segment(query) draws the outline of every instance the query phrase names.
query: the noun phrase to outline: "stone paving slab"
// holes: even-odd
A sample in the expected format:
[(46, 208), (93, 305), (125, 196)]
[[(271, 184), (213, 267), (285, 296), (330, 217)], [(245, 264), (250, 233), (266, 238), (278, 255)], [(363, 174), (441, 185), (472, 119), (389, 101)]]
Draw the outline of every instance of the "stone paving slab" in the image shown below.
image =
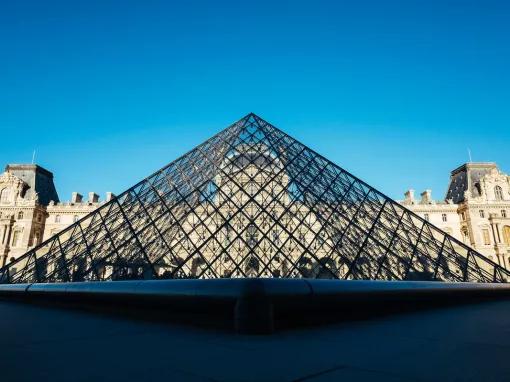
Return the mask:
[(120, 381), (140, 380), (147, 381), (310, 381), (366, 380), (391, 381), (510, 381), (510, 301), (491, 302), (389, 316), (358, 322), (348, 322), (327, 326), (286, 330), (267, 336), (250, 336), (180, 325), (149, 322), (74, 310), (69, 310), (0, 301), (0, 364), (2, 381), (86, 381), (97, 380)]

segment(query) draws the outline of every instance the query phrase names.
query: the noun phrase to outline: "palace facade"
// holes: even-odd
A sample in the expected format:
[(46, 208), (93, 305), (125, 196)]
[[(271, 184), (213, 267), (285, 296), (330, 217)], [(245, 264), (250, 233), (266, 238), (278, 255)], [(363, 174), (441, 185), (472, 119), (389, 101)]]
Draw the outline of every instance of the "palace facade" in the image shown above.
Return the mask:
[[(413, 190), (406, 191), (404, 200), (398, 201), (404, 206), (459, 240), (503, 266), (510, 269), (510, 177), (500, 171), (495, 163), (467, 163), (452, 171), (445, 200), (433, 200), (430, 190), (426, 190), (416, 197)], [(53, 173), (37, 165), (23, 165), (13, 164), (7, 166), (4, 173), (0, 176), (0, 267), (19, 257), (29, 250), (88, 214), (112, 198), (112, 193), (107, 193), (103, 201), (95, 192), (89, 192), (86, 200), (78, 192), (73, 192), (70, 201), (60, 202), (53, 180)], [(212, 201), (211, 205), (203, 202), (202, 213), (209, 214), (213, 204), (221, 204), (222, 209), (214, 208), (214, 211), (228, 214), (228, 205), (222, 203), (220, 199)], [(236, 192), (230, 182), (219, 178), (217, 184), (225, 184), (225, 194)], [(250, 229), (246, 234), (246, 243), (250, 244)], [(245, 184), (247, 179), (239, 179), (236, 184)], [(308, 236), (304, 232), (301, 240), (308, 241)], [(276, 235), (268, 227), (267, 235)], [(311, 215), (312, 225), (317, 224)], [(246, 186), (256, 189), (256, 184)], [(222, 274), (230, 269), (221, 269)], [(214, 224), (214, 213), (210, 221)], [(189, 221), (190, 228), (195, 223)], [(224, 238), (228, 241), (228, 231)]]
[(11, 164), (6, 166), (4, 173), (0, 175), (0, 266), (4, 266), (8, 262), (19, 257), (42, 242), (92, 211), (111, 198), (112, 194), (108, 193), (105, 201), (100, 201), (98, 195), (93, 192), (89, 193), (88, 200), (84, 200), (79, 193), (73, 192), (71, 201), (65, 202), (60, 202), (53, 180), (53, 173), (37, 165), (29, 164)]
[(415, 199), (414, 191), (410, 190), (405, 193), (405, 199), (399, 202), (406, 207), (446, 232), (460, 240), (482, 254), (506, 268), (510, 268), (510, 176), (500, 171), (496, 163), (490, 162), (465, 163), (451, 172), (449, 184), (445, 199), (440, 201), (432, 199), (430, 189), (421, 193), (420, 198)]

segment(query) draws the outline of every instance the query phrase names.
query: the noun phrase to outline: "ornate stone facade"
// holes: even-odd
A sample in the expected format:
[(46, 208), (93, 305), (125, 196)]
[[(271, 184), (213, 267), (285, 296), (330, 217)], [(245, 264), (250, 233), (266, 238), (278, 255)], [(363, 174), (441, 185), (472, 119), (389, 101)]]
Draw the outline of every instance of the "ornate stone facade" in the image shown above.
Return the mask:
[(492, 260), (507, 268), (510, 268), (510, 176), (501, 172), (495, 163), (489, 162), (464, 164), (451, 172), (450, 182), (446, 196), (444, 201), (434, 201), (430, 195), (430, 190), (424, 191), (421, 200), (414, 200), (413, 190), (409, 190), (405, 195), (405, 199), (400, 203), (465, 243)]
[[(39, 201), (38, 193), (29, 193), (30, 184), (14, 174), (17, 173), (8, 167), (4, 173), (0, 177), (0, 265), (4, 266), (10, 258), (16, 258), (22, 255), (30, 248), (41, 243), (42, 239), (46, 215), (44, 207)], [(34, 167), (34, 171), (38, 171), (38, 167)]]
[[(84, 203), (80, 194), (74, 193), (70, 202), (60, 203), (53, 181), (53, 174), (47, 170), (37, 165), (19, 165), (15, 164), (6, 166), (4, 173), (0, 175), (0, 267), (20, 256), (30, 249), (89, 213), (102, 204), (96, 193), (89, 193), (89, 200)], [(107, 199), (111, 198), (111, 193), (107, 193)]]

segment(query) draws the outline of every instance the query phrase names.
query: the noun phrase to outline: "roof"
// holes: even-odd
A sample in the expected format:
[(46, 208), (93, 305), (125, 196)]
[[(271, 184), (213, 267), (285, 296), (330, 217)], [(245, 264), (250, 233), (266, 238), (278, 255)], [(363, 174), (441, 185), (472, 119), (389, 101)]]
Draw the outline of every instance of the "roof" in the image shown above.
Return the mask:
[(466, 163), (453, 170), (451, 173), (450, 181), (445, 200), (451, 199), (455, 203), (459, 203), (465, 201), (464, 194), (468, 189), (473, 197), (481, 196), (479, 190), (476, 186), (480, 179), (495, 169), (497, 170), (497, 164), (493, 162), (474, 162), (470, 163)]
[(50, 201), (58, 202), (59, 200), (58, 195), (53, 180), (53, 173), (36, 164), (10, 164), (6, 166), (5, 171), (16, 176), (25, 182), (29, 187), (24, 196), (29, 199), (33, 198), (37, 193), (39, 202), (44, 205), (48, 205)]

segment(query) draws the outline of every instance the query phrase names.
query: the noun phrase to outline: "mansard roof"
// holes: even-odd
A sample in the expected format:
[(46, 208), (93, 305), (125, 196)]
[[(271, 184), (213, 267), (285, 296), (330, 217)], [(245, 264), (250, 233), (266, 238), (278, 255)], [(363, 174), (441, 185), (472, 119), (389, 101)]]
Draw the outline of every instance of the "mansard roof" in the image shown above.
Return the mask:
[(480, 197), (480, 190), (476, 185), (484, 176), (490, 173), (494, 170), (498, 170), (497, 164), (493, 162), (470, 162), (462, 165), (452, 171), (445, 200), (453, 200), (453, 202), (457, 204), (465, 200), (465, 192), (469, 191), (472, 197)]
[(32, 199), (37, 195), (39, 203), (43, 205), (48, 205), (50, 201), (58, 202), (59, 200), (58, 195), (53, 180), (53, 174), (49, 171), (38, 165), (34, 164), (10, 164), (6, 166), (5, 171), (23, 180), (28, 186), (28, 187), (25, 193), (25, 198)]

